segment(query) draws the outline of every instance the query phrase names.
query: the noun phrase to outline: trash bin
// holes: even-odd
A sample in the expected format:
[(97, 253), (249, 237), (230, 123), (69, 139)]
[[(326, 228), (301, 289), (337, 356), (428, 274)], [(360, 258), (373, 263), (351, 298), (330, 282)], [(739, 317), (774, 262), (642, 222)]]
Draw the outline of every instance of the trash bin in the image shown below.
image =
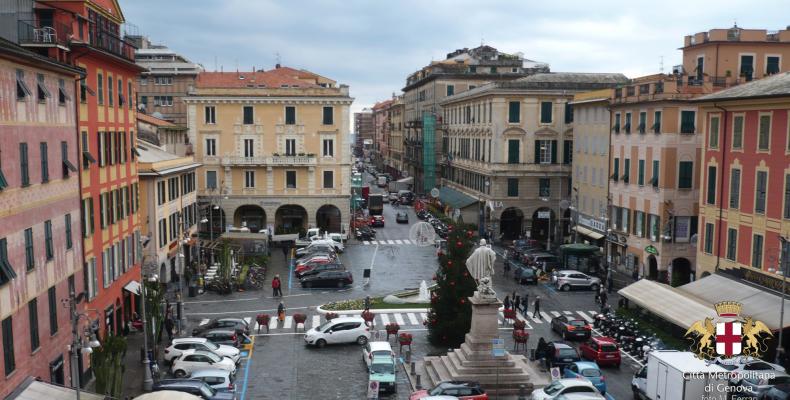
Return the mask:
[(197, 293), (197, 287), (193, 285), (190, 285), (188, 289), (188, 296), (191, 297), (195, 297)]

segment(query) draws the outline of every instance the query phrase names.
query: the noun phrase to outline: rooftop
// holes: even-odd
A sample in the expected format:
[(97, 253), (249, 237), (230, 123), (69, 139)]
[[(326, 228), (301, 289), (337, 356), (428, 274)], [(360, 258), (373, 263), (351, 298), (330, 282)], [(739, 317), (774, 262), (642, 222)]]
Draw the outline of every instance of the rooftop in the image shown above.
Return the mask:
[(146, 123), (157, 126), (166, 127), (175, 127), (176, 125), (168, 121), (140, 112), (135, 115), (137, 115), (137, 119)]
[(708, 101), (727, 100), (757, 98), (772, 97), (790, 97), (790, 72), (784, 72), (773, 76), (735, 86), (715, 93), (700, 97), (695, 101)]
[(198, 75), (196, 82), (196, 87), (201, 88), (248, 88), (253, 87), (264, 88), (307, 88), (328, 87), (332, 87), (335, 82), (312, 72), (304, 70), (299, 70), (288, 67), (282, 67), (278, 65), (276, 68), (266, 71), (262, 70), (246, 72), (203, 72)]

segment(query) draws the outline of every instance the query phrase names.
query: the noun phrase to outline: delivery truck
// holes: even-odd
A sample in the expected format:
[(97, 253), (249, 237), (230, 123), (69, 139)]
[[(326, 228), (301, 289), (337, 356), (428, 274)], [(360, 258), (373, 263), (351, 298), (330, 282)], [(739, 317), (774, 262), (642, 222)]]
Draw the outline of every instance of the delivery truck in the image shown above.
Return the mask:
[(696, 400), (708, 398), (724, 398), (728, 384), (728, 371), (717, 364), (707, 362), (696, 357), (693, 353), (670, 350), (656, 350), (649, 353), (646, 366), (635, 375), (632, 381), (632, 389), (635, 398), (654, 400)]
[(368, 199), (368, 205), (369, 215), (373, 216), (374, 215), (383, 215), (383, 194), (374, 194), (370, 193)]

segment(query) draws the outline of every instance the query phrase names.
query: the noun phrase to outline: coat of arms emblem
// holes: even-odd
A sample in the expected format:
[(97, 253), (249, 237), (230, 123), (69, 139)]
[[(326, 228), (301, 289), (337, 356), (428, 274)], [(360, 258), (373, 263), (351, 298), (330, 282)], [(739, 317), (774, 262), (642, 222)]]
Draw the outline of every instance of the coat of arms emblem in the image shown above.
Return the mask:
[(718, 357), (728, 358), (739, 355), (745, 355), (759, 358), (767, 350), (767, 346), (764, 342), (768, 337), (773, 337), (771, 330), (761, 321), (757, 321), (750, 317), (741, 317), (742, 306), (739, 302), (725, 301), (714, 304), (717, 315), (720, 319), (715, 321), (711, 318), (706, 318), (701, 321), (695, 321), (683, 336), (692, 341), (692, 351), (699, 357), (705, 359), (712, 359)]

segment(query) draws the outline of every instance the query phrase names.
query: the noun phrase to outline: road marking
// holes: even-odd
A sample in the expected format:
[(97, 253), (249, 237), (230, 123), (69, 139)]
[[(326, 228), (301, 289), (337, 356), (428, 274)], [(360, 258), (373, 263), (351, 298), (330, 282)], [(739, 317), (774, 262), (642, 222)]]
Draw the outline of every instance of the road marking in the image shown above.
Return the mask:
[(364, 242), (363, 240), (363, 244), (366, 245), (370, 245), (370, 241), (365, 240)]
[(403, 244), (403, 241), (401, 240), (395, 240), (395, 243), (401, 245), (399, 244)]
[(285, 319), (283, 327), (284, 329), (288, 329), (291, 328), (293, 321), (293, 317), (291, 316), (286, 316)]
[(415, 314), (413, 313), (407, 313), (407, 316), (412, 326), (413, 325), (418, 325), (419, 323)]
[(555, 311), (551, 311), (552, 315), (555, 317), (559, 317), (561, 314), (559, 312)]
[(402, 318), (400, 313), (394, 313), (393, 315), (396, 321), (397, 324), (401, 326), (405, 325), (405, 323), (403, 319)]
[(270, 319), (269, 326), (269, 330), (274, 329), (276, 329), (278, 326), (278, 319), (275, 317), (274, 317)]
[(383, 325), (385, 325), (385, 326), (390, 323), (390, 321), (387, 315), (383, 313), (381, 314), (379, 314), (380, 319)]
[(592, 322), (593, 320), (594, 319), (590, 317), (582, 311), (577, 311), (578, 314), (588, 322)]
[(242, 319), (247, 323), (248, 327), (252, 322), (252, 318), (250, 317), (246, 317)]
[(565, 312), (563, 313), (569, 316), (573, 316), (573, 312), (571, 311), (566, 310), (562, 312)]
[(540, 313), (541, 317), (547, 321), (550, 321), (552, 318), (552, 316), (545, 312), (541, 311)]
[(320, 317), (319, 315), (316, 315), (312, 316), (312, 328), (317, 328), (319, 325), (320, 327)]
[(252, 358), (255, 340), (254, 336), (251, 339), (251, 345), (246, 362), (245, 363), (245, 368), (243, 382), (241, 395), (239, 400), (245, 400), (247, 390), (249, 370), (252, 363)]
[(212, 300), (196, 301), (192, 301), (184, 302), (182, 303), (186, 305), (189, 304), (201, 304), (227, 302), (253, 301), (261, 300), (259, 296), (254, 298), (230, 299), (226, 300)]
[[(276, 309), (262, 309), (258, 310), (235, 311), (213, 312), (197, 312), (185, 314), (186, 316), (207, 315), (212, 315), (235, 314), (251, 314), (256, 315), (262, 312), (276, 312)], [(307, 309), (310, 307), (292, 307), (288, 310), (300, 310)]]
[(420, 316), (423, 321), (426, 321), (427, 319), (427, 313), (423, 312), (422, 313), (421, 311)]
[(594, 316), (598, 314), (598, 312), (596, 311), (589, 311), (590, 315), (594, 317)]
[(199, 325), (201, 326), (206, 324), (211, 320), (207, 318), (203, 318), (205, 319), (202, 319)]

